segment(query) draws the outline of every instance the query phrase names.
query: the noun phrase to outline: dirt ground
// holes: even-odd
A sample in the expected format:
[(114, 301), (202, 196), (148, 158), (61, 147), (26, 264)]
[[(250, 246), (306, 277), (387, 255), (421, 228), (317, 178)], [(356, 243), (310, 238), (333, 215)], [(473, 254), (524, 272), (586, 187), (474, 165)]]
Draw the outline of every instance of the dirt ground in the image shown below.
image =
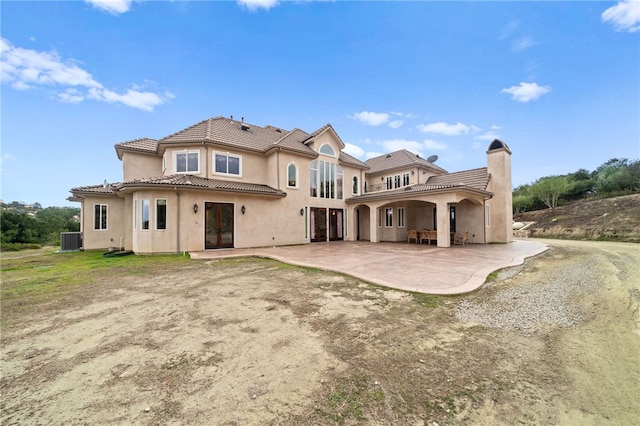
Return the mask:
[[(3, 425), (74, 424), (182, 424), (243, 425), (252, 424), (497, 425), (530, 424), (633, 425), (640, 419), (640, 245), (625, 243), (550, 241), (552, 249), (521, 266), (502, 271), (480, 290), (468, 295), (447, 297), (428, 296), (377, 287), (343, 275), (295, 267), (263, 259), (238, 259), (176, 264), (154, 274), (106, 275), (61, 300), (52, 300), (28, 311), (2, 309), (1, 391), (0, 421)], [(505, 313), (515, 308), (515, 301), (504, 299), (509, 289), (542, 286), (577, 269), (588, 271), (593, 285), (574, 286), (560, 307), (575, 313), (576, 323), (569, 326), (527, 316), (527, 309), (519, 306), (515, 321), (528, 321), (533, 327), (489, 326), (458, 320), (455, 313), (465, 304), (486, 305)]]

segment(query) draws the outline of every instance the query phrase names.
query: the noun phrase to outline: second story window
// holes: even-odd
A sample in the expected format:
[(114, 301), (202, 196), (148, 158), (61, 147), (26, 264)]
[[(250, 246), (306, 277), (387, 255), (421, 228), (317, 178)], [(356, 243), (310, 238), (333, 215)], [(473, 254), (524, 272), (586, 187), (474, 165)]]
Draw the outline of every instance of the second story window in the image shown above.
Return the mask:
[(386, 187), (389, 191), (389, 189), (393, 189), (393, 181), (392, 177), (387, 177), (386, 180)]
[(287, 185), (288, 187), (297, 188), (298, 186), (298, 170), (297, 166), (293, 163), (292, 163), (288, 165), (287, 170)]
[(241, 156), (225, 153), (214, 153), (214, 172), (218, 174), (224, 174), (228, 175), (241, 176)]
[(331, 199), (342, 199), (343, 195), (343, 168), (333, 163), (320, 160), (313, 160), (310, 166), (310, 196)]
[(408, 173), (404, 173), (402, 177), (403, 179), (403, 186), (408, 186), (410, 183), (410, 174)]
[(354, 195), (358, 195), (359, 191), (358, 177), (356, 176), (354, 176), (352, 182), (353, 186), (352, 187), (352, 194)]
[(175, 173), (199, 173), (199, 151), (190, 151), (186, 152), (175, 153)]
[(394, 178), (394, 188), (399, 188), (401, 185), (401, 176), (399, 175), (395, 175)]

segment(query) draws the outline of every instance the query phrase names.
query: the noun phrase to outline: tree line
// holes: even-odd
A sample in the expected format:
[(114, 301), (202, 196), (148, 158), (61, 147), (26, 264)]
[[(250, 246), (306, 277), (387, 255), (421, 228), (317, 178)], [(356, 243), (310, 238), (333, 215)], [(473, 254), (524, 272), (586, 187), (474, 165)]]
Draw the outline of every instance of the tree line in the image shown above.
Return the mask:
[(607, 198), (640, 192), (640, 160), (631, 161), (627, 159), (620, 159), (614, 158), (607, 161), (591, 172), (585, 169), (580, 169), (573, 173), (543, 177), (533, 183), (522, 185), (513, 190), (513, 207), (514, 213), (521, 213), (527, 211), (549, 208), (553, 209), (558, 206), (568, 204), (574, 201), (590, 197)]
[(37, 248), (43, 245), (59, 245), (61, 232), (78, 232), (80, 228), (79, 218), (80, 208), (62, 207), (51, 207), (43, 208), (38, 202), (31, 205), (18, 202), (2, 203), (0, 211), (0, 242), (2, 250), (16, 250), (24, 248)]

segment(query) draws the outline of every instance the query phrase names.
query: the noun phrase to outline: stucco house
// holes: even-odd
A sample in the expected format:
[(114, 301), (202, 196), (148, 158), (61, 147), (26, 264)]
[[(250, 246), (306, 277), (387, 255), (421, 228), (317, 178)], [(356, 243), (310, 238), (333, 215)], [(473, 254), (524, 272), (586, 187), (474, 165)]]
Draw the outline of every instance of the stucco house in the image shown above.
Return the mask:
[(486, 167), (451, 173), (409, 151), (401, 150), (363, 162), (343, 152), (345, 145), (330, 123), (309, 134), (299, 129), (287, 130), (272, 126), (261, 127), (231, 118), (213, 117), (159, 140), (144, 138), (115, 144), (115, 150), (123, 166), (122, 182), (72, 188), (69, 200), (80, 202), (83, 245), (86, 250), (119, 247), (139, 253), (172, 253), (224, 248), (242, 248), (301, 244), (334, 240), (406, 241), (408, 229), (437, 229), (437, 246), (450, 247), (452, 233), (469, 230), (469, 243), (512, 242), (511, 151), (503, 141), (495, 140), (488, 146)]

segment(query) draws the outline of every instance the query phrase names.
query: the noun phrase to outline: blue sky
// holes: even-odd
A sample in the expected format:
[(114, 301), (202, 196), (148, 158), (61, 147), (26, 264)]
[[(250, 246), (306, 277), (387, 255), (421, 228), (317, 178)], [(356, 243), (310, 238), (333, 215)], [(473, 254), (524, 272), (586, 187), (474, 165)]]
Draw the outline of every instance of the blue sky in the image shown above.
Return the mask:
[(485, 150), (496, 136), (512, 148), (513, 186), (529, 183), (545, 175), (572, 173), (582, 167), (591, 171), (610, 158), (640, 158), (640, 1), (570, 2), (477, 2), (216, 1), (95, 1), (33, 2), (1, 2), (1, 198), (5, 201), (39, 202), (44, 206), (78, 205), (67, 201), (70, 187), (120, 181), (123, 171), (113, 146), (117, 143), (142, 137), (159, 139), (209, 117), (234, 115), (261, 127), (268, 124), (288, 129), (297, 127), (310, 132), (330, 122), (347, 145), (347, 152), (363, 160), (404, 147), (425, 157), (439, 155), (437, 164), (451, 172), (486, 166)]

